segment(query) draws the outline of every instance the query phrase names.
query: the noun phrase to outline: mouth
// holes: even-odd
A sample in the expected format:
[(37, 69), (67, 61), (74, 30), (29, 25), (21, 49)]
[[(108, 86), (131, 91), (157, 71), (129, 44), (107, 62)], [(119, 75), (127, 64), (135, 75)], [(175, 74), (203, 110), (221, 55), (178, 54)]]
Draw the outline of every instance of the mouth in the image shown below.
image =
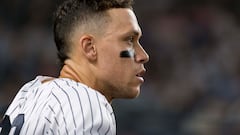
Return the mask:
[(146, 71), (145, 69), (143, 70), (141, 70), (138, 74), (137, 72), (136, 76), (140, 81), (142, 84), (144, 82), (144, 78), (143, 77)]

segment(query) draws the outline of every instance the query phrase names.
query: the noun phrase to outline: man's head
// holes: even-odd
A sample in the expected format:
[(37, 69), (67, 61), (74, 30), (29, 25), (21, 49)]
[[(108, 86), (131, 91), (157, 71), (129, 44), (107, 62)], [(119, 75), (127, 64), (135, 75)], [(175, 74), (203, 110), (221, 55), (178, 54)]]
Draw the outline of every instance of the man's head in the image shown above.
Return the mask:
[(93, 32), (97, 34), (102, 34), (102, 33), (106, 26), (109, 18), (107, 13), (106, 12), (107, 10), (115, 8), (132, 8), (132, 5), (133, 1), (131, 0), (66, 0), (60, 5), (55, 13), (54, 20), (54, 37), (55, 41), (58, 51), (58, 56), (60, 60), (61, 65), (63, 65), (65, 60), (69, 58), (68, 54), (70, 50), (72, 42), (72, 37), (74, 33), (77, 29), (83, 33), (91, 33)]
[(76, 0), (67, 0), (60, 8), (57, 12), (57, 18), (55, 22), (55, 40), (58, 48), (59, 56), (63, 63), (67, 66), (70, 71), (63, 72), (68, 75), (71, 71), (71, 78), (83, 83), (101, 92), (110, 101), (115, 98), (134, 98), (140, 93), (140, 87), (143, 82), (143, 75), (145, 71), (144, 65), (149, 59), (147, 54), (140, 44), (139, 40), (142, 34), (141, 30), (136, 17), (132, 9), (132, 0), (88, 0), (84, 1)]

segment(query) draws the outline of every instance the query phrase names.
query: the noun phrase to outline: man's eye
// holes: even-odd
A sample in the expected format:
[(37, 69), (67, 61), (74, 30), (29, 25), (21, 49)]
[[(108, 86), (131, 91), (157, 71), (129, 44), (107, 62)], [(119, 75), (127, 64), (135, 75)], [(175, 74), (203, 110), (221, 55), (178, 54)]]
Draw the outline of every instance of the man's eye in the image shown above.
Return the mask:
[(134, 41), (134, 37), (132, 36), (128, 38), (128, 42), (132, 44)]

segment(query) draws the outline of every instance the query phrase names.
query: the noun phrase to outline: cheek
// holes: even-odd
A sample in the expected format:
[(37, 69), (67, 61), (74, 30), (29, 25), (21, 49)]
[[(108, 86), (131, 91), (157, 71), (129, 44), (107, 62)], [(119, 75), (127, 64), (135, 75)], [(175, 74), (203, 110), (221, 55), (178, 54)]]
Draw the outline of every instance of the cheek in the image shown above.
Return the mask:
[(118, 82), (122, 83), (122, 84), (130, 81), (130, 77), (132, 76), (132, 71), (131, 64), (119, 63), (117, 64), (116, 64), (109, 70), (112, 70), (113, 74), (114, 74), (113, 79), (118, 80)]
[(114, 59), (109, 59), (107, 63), (105, 63), (105, 67), (104, 69), (105, 75), (107, 75), (109, 79), (115, 80), (115, 81), (119, 82), (123, 82), (124, 80), (128, 80), (128, 78), (130, 75), (132, 70), (131, 65), (130, 63), (125, 60), (125, 61), (122, 60), (118, 58)]
[(131, 58), (124, 58), (120, 57), (120, 56), (122, 49), (118, 48), (105, 48), (105, 51), (101, 50), (101, 52), (99, 55), (99, 59), (98, 59), (101, 70), (103, 73), (109, 77), (107, 78), (111, 77), (116, 80), (119, 79), (115, 77), (118, 77), (122, 79), (125, 78), (127, 79), (128, 73), (129, 75), (132, 69), (133, 69), (132, 65), (133, 59)]

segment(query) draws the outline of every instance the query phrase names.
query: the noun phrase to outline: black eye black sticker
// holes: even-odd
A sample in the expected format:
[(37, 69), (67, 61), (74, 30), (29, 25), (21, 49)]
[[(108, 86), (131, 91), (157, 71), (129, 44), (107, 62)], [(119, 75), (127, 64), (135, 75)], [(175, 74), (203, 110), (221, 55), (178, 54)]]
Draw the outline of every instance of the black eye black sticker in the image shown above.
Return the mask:
[(135, 54), (134, 50), (132, 49), (130, 50), (124, 50), (120, 52), (120, 57), (123, 58), (133, 58)]

